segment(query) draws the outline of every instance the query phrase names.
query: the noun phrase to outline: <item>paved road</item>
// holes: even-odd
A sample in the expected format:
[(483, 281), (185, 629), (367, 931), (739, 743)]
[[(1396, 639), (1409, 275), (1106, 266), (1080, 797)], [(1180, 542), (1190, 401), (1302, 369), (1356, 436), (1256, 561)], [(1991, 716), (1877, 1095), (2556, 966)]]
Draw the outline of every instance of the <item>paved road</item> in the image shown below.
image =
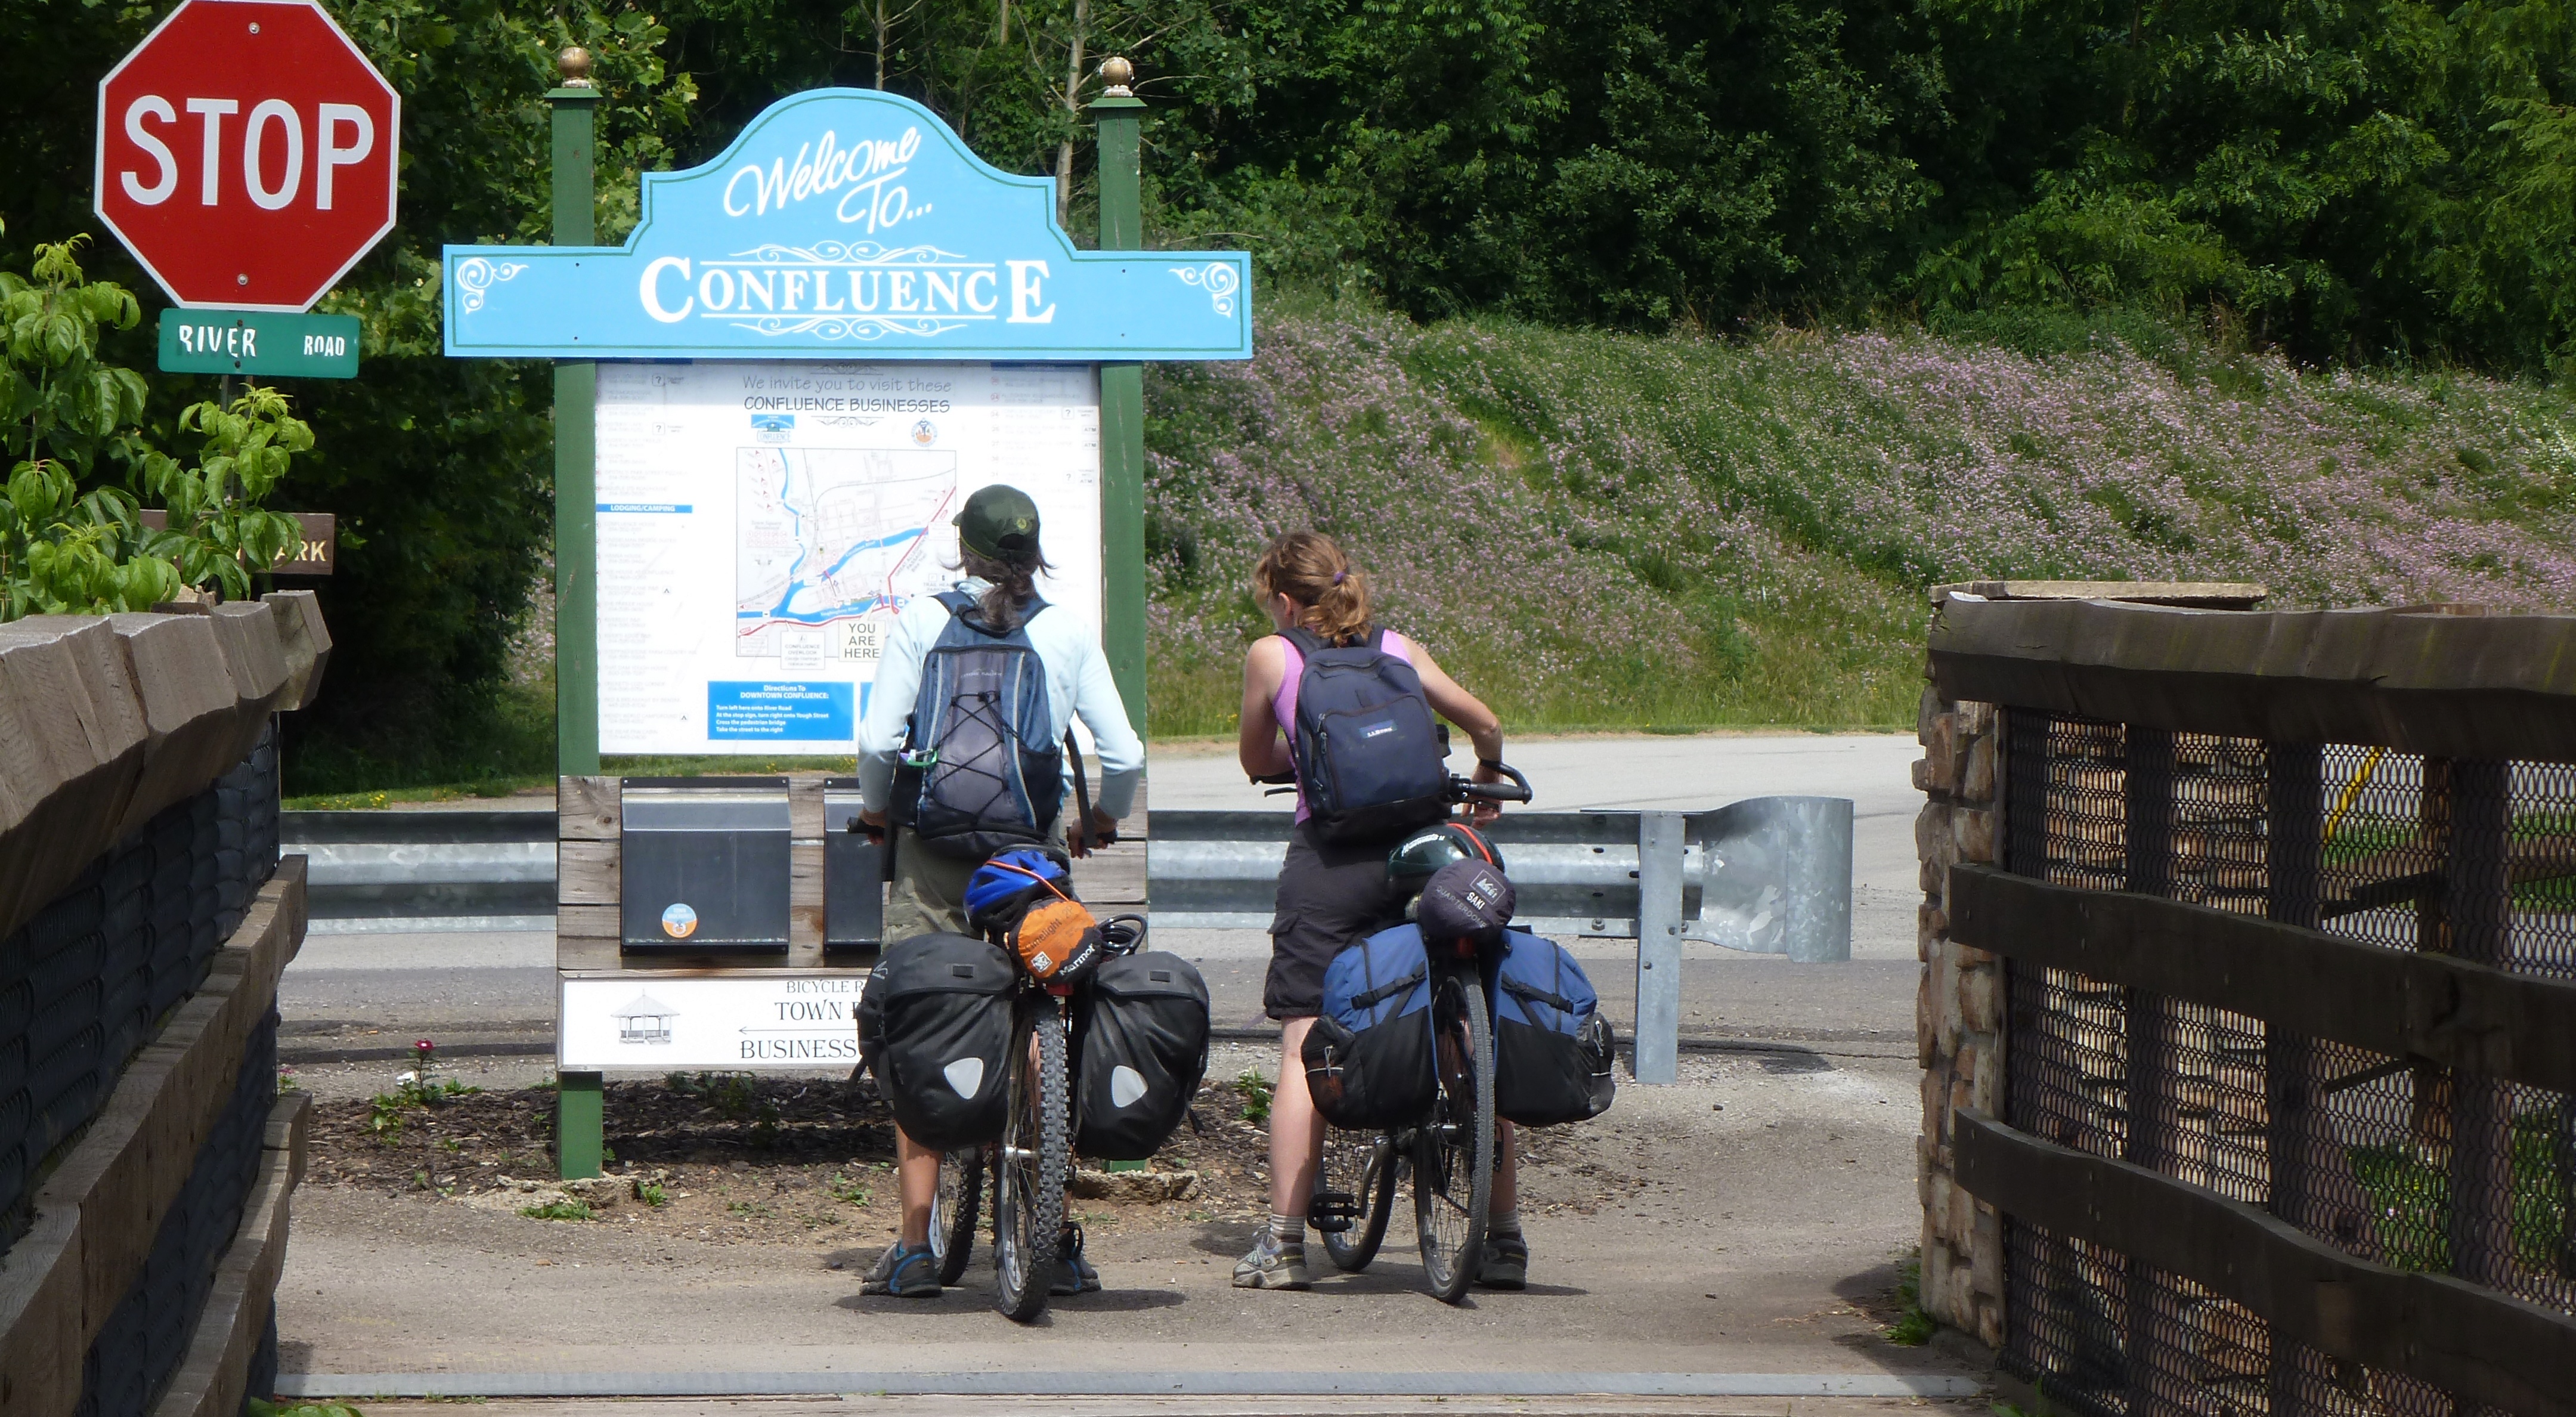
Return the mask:
[[(1692, 1034), (1910, 1054), (1915, 987), (1914, 916), (1918, 893), (1911, 824), (1921, 799), (1910, 787), (1908, 765), (1921, 751), (1907, 736), (1789, 734), (1556, 738), (1518, 741), (1507, 755), (1531, 777), (1543, 808), (1623, 807), (1706, 808), (1748, 796), (1800, 793), (1851, 797), (1855, 804), (1854, 964), (1808, 967), (1694, 944), (1686, 951), (1684, 1029)], [(548, 934), (317, 935), (285, 976), (281, 998), (290, 1052), (376, 1050), (394, 1058), (419, 1035), (454, 1044), (526, 1048), (550, 1038), (554, 1010), (552, 938)], [(1156, 941), (1194, 959), (1208, 976), (1221, 1024), (1258, 1026), (1268, 937), (1255, 931), (1172, 931)], [(1168, 809), (1278, 806), (1244, 781), (1229, 752), (1193, 745), (1156, 751), (1151, 768), (1151, 801)], [(1633, 945), (1592, 940), (1578, 946), (1615, 1022), (1633, 1018)]]

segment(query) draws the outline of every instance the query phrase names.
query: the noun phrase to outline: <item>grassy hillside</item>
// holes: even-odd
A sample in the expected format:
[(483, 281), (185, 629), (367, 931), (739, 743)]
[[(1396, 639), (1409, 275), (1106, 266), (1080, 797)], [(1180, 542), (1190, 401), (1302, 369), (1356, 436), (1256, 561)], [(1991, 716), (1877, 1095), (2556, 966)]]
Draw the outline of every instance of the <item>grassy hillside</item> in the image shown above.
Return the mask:
[(1252, 557), (1273, 531), (1312, 524), (1341, 538), (1368, 572), (1390, 622), (1418, 634), (1460, 678), (1522, 728), (1910, 723), (1930, 584), (1975, 576), (2249, 579), (2272, 585), (2279, 605), (2336, 605), (2470, 599), (2537, 608), (2576, 608), (2576, 407), (2554, 390), (2451, 372), (2317, 373), (2157, 328), (2035, 321), (1938, 337), (1925, 333), (1778, 334), (1750, 342), (1631, 337), (1468, 319), (1421, 327), (1376, 312), (1311, 306), (1267, 317), (1249, 364), (1155, 366), (1147, 392), (1155, 592), (1153, 728), (1158, 736), (1229, 731), (1243, 644), (1266, 627), (1242, 586)]
[[(1148, 381), (1155, 735), (1230, 733), (1244, 645), (1267, 628), (1243, 586), (1253, 556), (1273, 532), (1313, 524), (1342, 538), (1369, 574), (1389, 622), (1414, 633), (1517, 728), (1905, 725), (1913, 720), (1930, 583), (1981, 576), (2259, 579), (2291, 606), (2461, 600), (2576, 610), (2576, 405), (2555, 390), (2449, 372), (2308, 372), (2151, 325), (2038, 320), (1933, 334), (1781, 332), (1755, 341), (1639, 338), (1471, 319), (1424, 326), (1371, 310), (1272, 300), (1249, 363), (1152, 366)], [(301, 751), (290, 755), (291, 790), (301, 794), (542, 783), (551, 777), (551, 641), (542, 608), (521, 640), (521, 668), (471, 742), (398, 762)]]

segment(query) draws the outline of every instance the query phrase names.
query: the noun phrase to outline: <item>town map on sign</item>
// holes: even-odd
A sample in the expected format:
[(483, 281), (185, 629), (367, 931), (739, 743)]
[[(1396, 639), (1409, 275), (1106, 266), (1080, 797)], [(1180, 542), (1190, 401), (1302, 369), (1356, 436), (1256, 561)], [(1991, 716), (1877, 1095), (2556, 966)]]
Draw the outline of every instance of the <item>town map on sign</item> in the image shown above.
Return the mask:
[(958, 492), (957, 456), (949, 452), (758, 447), (738, 450), (736, 655), (748, 658), (875, 659), (881, 626), (912, 596), (938, 592), (953, 578), (939, 557), (937, 532), (953, 514)]

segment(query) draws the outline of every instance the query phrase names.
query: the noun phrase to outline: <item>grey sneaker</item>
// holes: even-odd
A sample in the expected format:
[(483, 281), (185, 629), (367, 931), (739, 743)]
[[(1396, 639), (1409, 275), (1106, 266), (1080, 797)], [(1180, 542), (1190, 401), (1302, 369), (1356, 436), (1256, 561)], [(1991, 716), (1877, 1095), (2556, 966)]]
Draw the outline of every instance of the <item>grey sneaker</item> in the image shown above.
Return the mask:
[(1232, 1278), (1233, 1287), (1256, 1289), (1308, 1290), (1311, 1286), (1302, 1243), (1283, 1244), (1265, 1230), (1259, 1242), (1234, 1268)]
[(1099, 1291), (1103, 1285), (1097, 1269), (1084, 1256), (1083, 1233), (1078, 1225), (1067, 1224), (1060, 1233), (1058, 1274), (1048, 1289), (1051, 1296), (1064, 1297)]
[(863, 1279), (860, 1292), (864, 1295), (886, 1295), (905, 1298), (936, 1298), (942, 1293), (937, 1264), (929, 1247), (907, 1248), (899, 1241), (889, 1247)]
[(1503, 1290), (1522, 1290), (1526, 1288), (1529, 1250), (1523, 1235), (1488, 1233), (1483, 1244), (1478, 1273), (1475, 1282), (1480, 1287)]

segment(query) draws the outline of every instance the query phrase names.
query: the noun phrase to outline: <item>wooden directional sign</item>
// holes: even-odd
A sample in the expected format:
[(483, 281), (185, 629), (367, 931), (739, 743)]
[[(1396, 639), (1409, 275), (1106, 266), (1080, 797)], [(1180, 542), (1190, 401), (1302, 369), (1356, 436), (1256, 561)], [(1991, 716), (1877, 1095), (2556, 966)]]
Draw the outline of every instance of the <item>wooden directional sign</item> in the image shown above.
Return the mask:
[[(331, 576), (334, 572), (336, 557), (336, 515), (324, 513), (286, 513), (299, 523), (301, 532), (298, 544), (286, 559), (269, 568), (270, 574), (292, 576)], [(142, 509), (138, 517), (145, 528), (156, 531), (167, 530), (167, 512), (161, 509)]]
[(398, 164), (399, 97), (314, 0), (185, 0), (100, 82), (94, 179), (96, 213), (179, 305), (275, 311), (307, 310), (393, 225)]

